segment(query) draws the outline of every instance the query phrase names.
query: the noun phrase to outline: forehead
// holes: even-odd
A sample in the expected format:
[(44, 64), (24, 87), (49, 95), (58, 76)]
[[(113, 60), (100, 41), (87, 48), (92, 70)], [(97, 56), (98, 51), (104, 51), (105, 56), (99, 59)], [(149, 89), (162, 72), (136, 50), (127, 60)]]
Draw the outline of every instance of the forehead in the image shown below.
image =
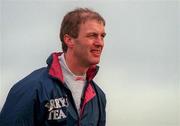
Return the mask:
[(80, 24), (80, 31), (79, 32), (94, 31), (100, 32), (104, 32), (104, 27), (105, 27), (102, 21), (94, 20), (88, 20), (85, 22)]

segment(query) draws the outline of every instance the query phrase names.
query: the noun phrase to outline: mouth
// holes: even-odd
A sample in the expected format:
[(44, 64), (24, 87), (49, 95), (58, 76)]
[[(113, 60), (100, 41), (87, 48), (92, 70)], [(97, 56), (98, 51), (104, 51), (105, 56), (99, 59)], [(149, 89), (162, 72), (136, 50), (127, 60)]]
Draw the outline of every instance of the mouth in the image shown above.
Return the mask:
[(101, 49), (93, 49), (90, 51), (95, 57), (99, 57), (101, 54)]

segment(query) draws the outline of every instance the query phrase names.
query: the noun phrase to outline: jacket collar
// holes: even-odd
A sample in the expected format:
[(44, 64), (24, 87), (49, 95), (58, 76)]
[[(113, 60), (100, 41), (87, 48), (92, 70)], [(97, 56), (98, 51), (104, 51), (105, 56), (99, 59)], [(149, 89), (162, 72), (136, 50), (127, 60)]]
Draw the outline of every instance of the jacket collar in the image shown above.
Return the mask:
[[(62, 82), (64, 83), (64, 78), (62, 72), (61, 66), (59, 62), (59, 58), (58, 57), (63, 53), (61, 52), (54, 52), (56, 53), (52, 53), (49, 57), (46, 62), (47, 62), (49, 71), (49, 75), (50, 75), (55, 78), (56, 78)], [(95, 66), (91, 66), (88, 70), (86, 74), (87, 76), (87, 81), (91, 81), (96, 75), (99, 69), (99, 66), (93, 65)]]

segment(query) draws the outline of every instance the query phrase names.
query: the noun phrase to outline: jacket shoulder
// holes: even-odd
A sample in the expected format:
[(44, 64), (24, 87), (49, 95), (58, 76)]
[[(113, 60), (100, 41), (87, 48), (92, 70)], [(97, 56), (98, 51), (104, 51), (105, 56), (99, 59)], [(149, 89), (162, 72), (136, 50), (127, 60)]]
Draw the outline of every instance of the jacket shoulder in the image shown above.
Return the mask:
[(35, 86), (36, 88), (38, 82), (39, 83), (46, 75), (47, 77), (47, 71), (46, 73), (47, 69), (45, 67), (43, 68), (41, 68), (34, 71), (19, 81), (12, 87), (12, 89), (16, 87), (22, 86), (23, 87), (27, 87), (25, 86), (30, 87), (34, 86), (33, 87)]
[(16, 83), (10, 90), (7, 97), (3, 107), (0, 114), (0, 125), (8, 126), (15, 125), (22, 125), (25, 123), (30, 125), (34, 125), (33, 124), (34, 111), (36, 110), (37, 98), (37, 90), (40, 86), (40, 81), (44, 73), (45, 75), (46, 68), (42, 68), (37, 70), (36, 70), (27, 76), (23, 79)]

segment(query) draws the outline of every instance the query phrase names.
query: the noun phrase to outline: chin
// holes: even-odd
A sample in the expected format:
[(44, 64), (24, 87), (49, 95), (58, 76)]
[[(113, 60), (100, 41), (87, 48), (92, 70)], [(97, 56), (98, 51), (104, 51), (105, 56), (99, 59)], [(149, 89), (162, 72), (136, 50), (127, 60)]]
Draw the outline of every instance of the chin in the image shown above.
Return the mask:
[(97, 60), (98, 59), (91, 61), (91, 65), (95, 65), (99, 63), (101, 61), (99, 59)]
[(96, 56), (92, 55), (88, 57), (87, 60), (88, 61), (90, 66), (98, 64), (100, 61), (100, 56)]

